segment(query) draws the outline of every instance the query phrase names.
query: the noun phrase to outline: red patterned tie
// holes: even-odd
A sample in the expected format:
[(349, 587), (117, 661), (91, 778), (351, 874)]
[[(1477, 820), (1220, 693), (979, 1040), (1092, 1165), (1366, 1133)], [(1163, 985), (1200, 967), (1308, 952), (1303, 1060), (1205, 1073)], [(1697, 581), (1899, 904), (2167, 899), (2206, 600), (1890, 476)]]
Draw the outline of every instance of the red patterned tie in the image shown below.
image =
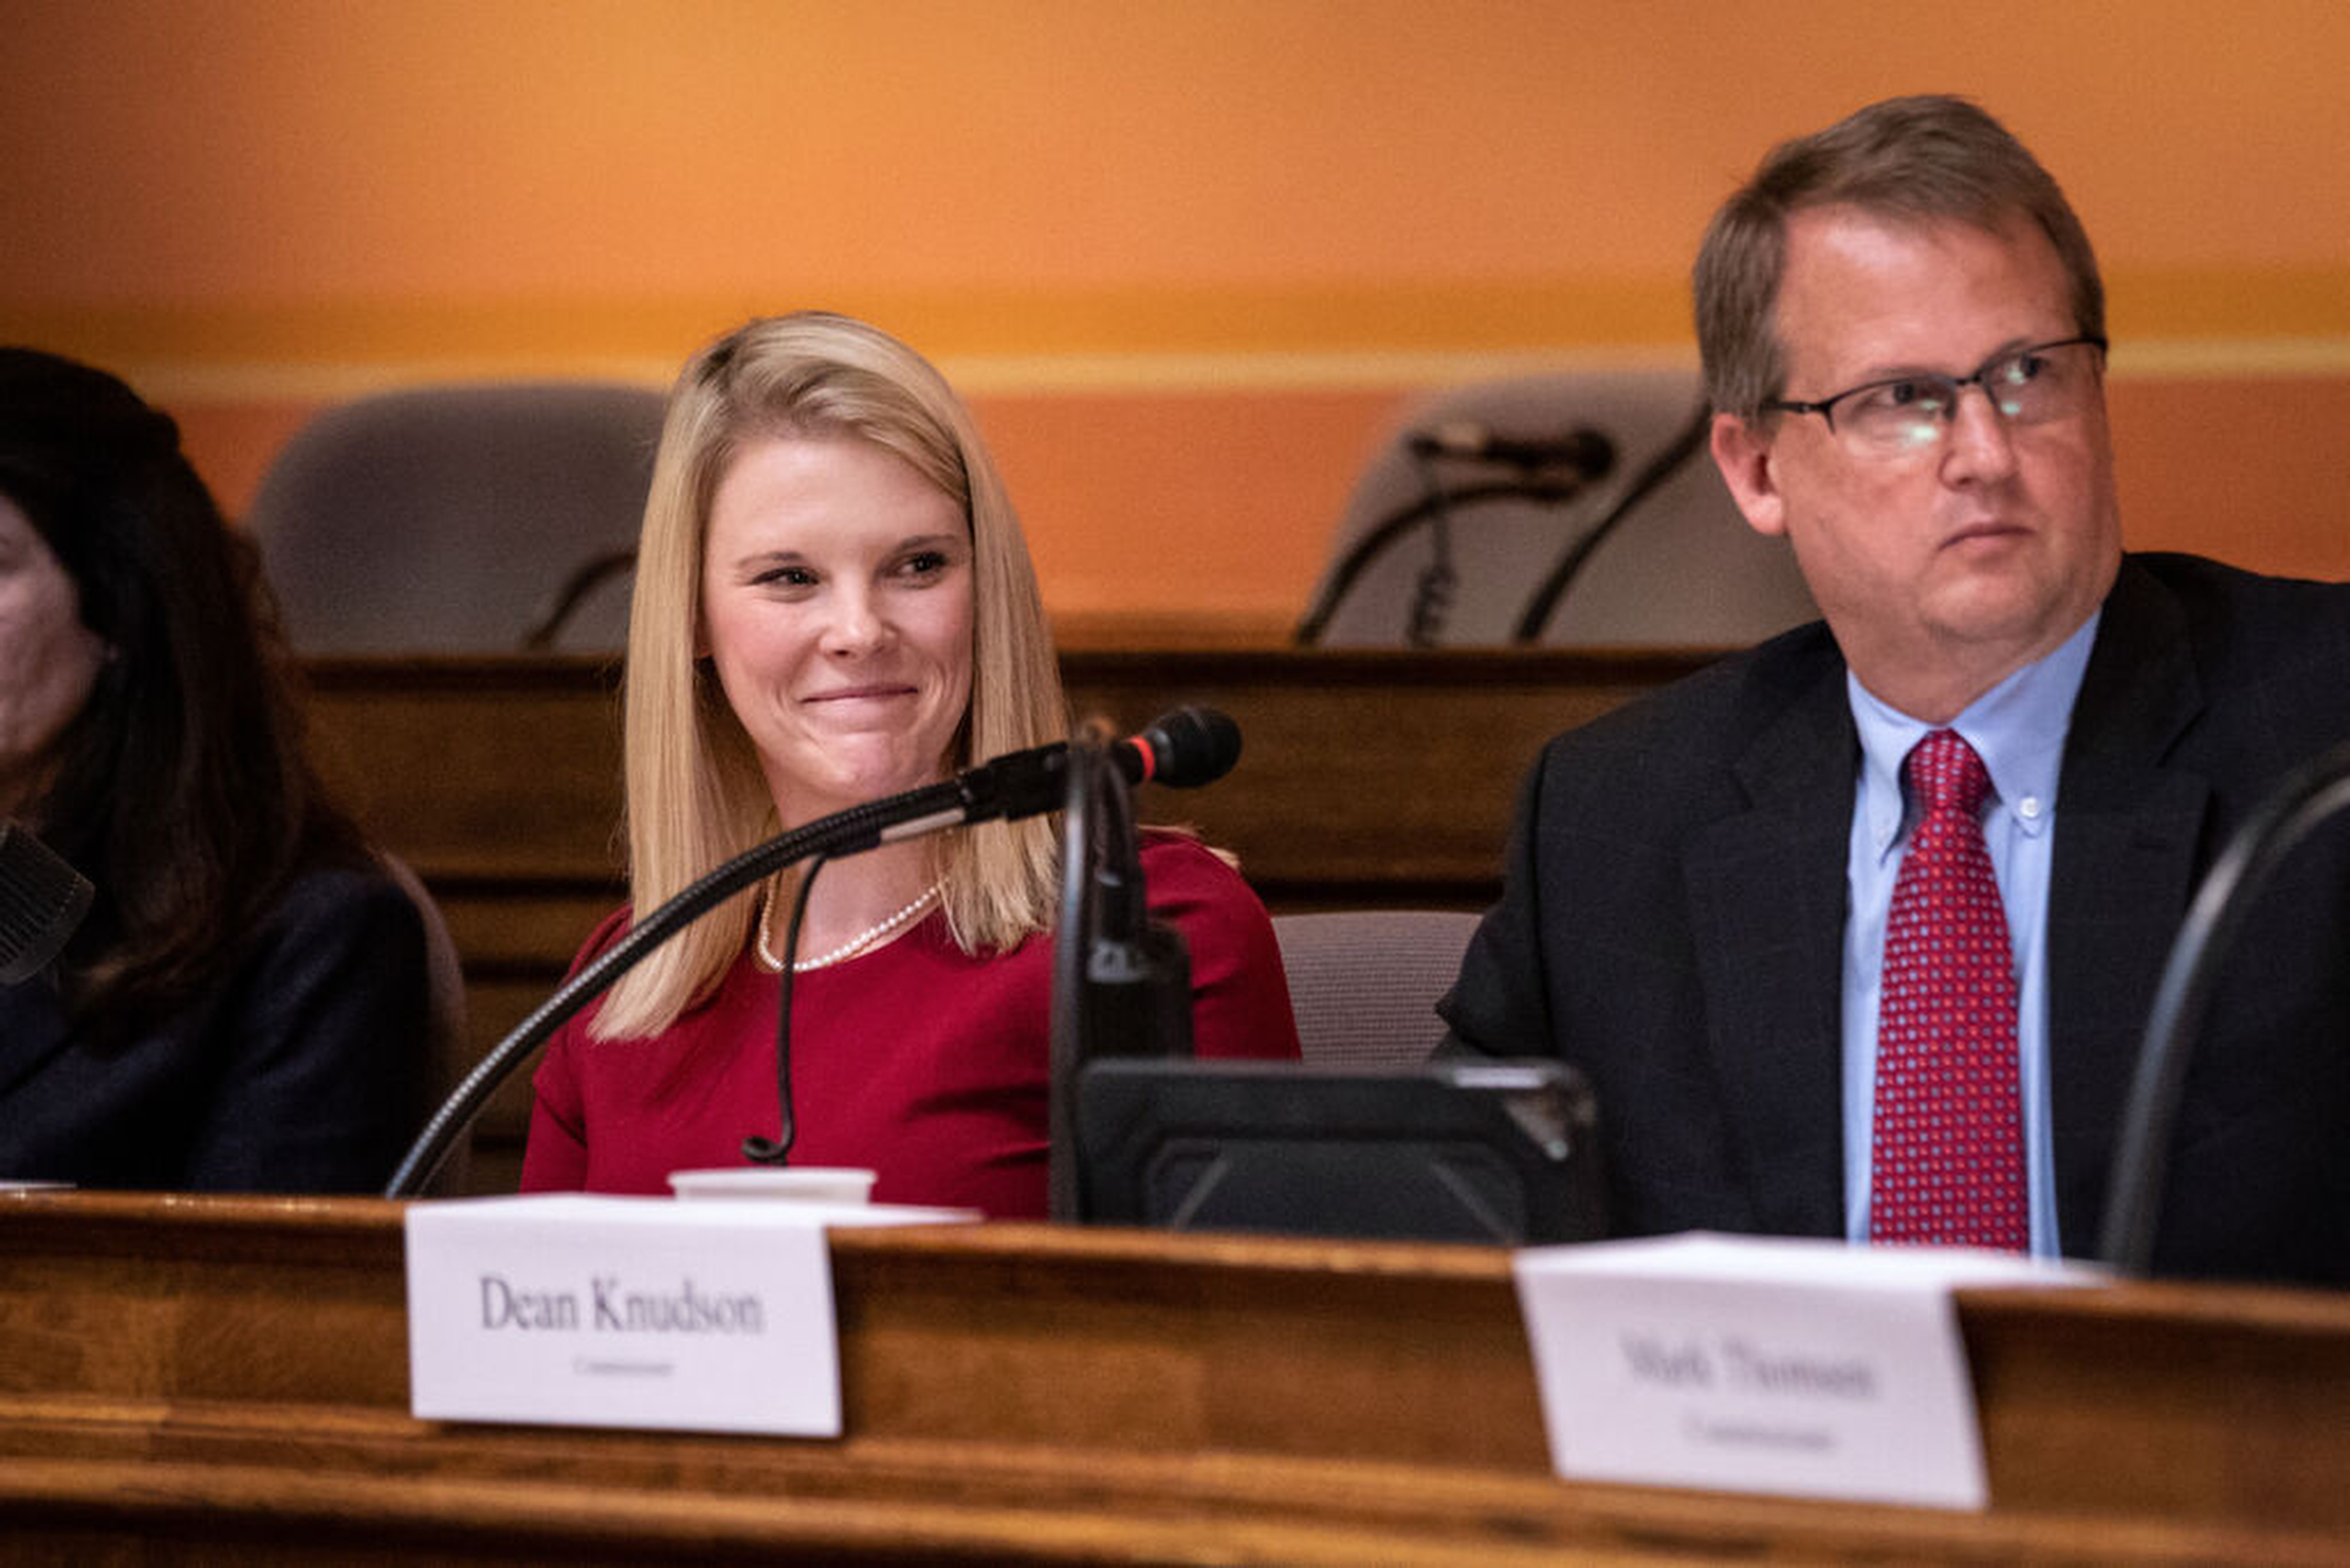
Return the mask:
[(1956, 733), (1938, 729), (1916, 745), (1904, 766), (1910, 793), (1926, 803), (1896, 879), (1885, 942), (1876, 1069), (1870, 1231), (1874, 1241), (1962, 1245), (2024, 1250), (2030, 1242), (2016, 1033), (2016, 994), (2009, 932), (1978, 817), (1990, 783), (1979, 757)]

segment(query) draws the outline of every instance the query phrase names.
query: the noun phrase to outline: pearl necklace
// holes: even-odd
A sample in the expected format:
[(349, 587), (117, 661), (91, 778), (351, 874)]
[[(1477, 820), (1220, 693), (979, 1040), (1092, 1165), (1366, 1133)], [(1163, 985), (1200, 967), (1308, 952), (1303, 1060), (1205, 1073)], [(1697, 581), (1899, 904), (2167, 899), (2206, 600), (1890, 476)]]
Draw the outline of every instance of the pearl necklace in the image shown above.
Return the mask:
[[(831, 951), (806, 960), (795, 961), (790, 968), (795, 974), (824, 969), (859, 954), (900, 928), (943, 894), (943, 879), (934, 882), (911, 902)], [(768, 970), (780, 973), (784, 963), (770, 951), (769, 914), (780, 890), (778, 881), (771, 883), (762, 902), (756, 928), (755, 949), (757, 958)]]

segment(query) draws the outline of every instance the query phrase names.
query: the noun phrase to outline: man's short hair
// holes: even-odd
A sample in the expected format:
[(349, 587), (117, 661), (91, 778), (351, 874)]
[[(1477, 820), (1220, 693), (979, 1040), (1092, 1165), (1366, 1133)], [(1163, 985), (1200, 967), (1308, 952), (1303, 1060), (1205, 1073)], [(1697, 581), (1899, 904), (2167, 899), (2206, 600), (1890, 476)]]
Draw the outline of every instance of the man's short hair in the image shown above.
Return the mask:
[(2036, 224), (2053, 243), (2070, 281), (2076, 333), (2104, 336), (2102, 284), (2088, 237), (2054, 179), (2006, 129), (1972, 101), (1951, 95), (1913, 95), (1872, 104), (1822, 131), (1780, 143), (1714, 215), (1693, 270), (1695, 319), (1707, 398), (1717, 410), (1755, 420), (1766, 402), (1784, 395), (1784, 353), (1775, 330), (1775, 303), (1783, 277), (1787, 222), (1797, 210), (1849, 204), (1879, 218), (1916, 222), (1955, 220), (1991, 231), (2019, 218)]

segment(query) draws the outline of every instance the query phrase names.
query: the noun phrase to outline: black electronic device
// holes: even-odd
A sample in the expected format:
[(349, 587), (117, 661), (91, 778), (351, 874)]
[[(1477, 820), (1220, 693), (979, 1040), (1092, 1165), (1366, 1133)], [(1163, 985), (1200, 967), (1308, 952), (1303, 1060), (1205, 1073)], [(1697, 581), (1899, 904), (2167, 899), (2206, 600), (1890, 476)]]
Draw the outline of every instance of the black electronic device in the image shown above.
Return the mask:
[(1256, 1061), (1128, 1058), (1093, 1059), (1079, 1072), (1075, 1114), (1083, 1217), (1091, 1222), (1176, 1228), (1521, 1245), (1594, 1239), (1604, 1232), (1594, 1097), (1581, 1074), (1554, 1060), (1446, 1061), (1415, 1069), (1360, 1070)]
[(54, 960), (85, 917), (94, 898), (94, 886), (19, 823), (0, 819), (0, 983), (16, 984), (31, 979)]

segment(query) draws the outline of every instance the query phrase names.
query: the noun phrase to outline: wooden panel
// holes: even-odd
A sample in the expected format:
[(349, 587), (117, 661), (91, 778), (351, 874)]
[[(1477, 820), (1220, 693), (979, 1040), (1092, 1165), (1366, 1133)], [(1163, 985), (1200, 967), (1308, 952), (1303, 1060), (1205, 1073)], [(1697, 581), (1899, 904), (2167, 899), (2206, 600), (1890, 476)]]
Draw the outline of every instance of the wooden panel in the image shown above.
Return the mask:
[(581, 1556), (653, 1562), (751, 1556), (892, 1561), (1528, 1563), (1705, 1558), (1973, 1562), (2339, 1561), (2350, 1510), (2350, 1299), (2318, 1294), (2156, 1285), (1962, 1294), (1959, 1316), (1981, 1401), (1993, 1506), (1974, 1515), (1557, 1483), (1550, 1475), (1505, 1253), (1497, 1249), (1188, 1236), (1013, 1225), (838, 1233), (833, 1239), (847, 1434), (835, 1442), (434, 1424), (408, 1417), (399, 1205), (375, 1202), (6, 1193), (0, 1209), (0, 1523), (14, 1560), (523, 1561)]
[(1173, 655), (1146, 652), (1072, 654), (1064, 660), (1079, 715), (1106, 714), (1128, 730), (1182, 702), (1203, 701), (1231, 713), (1245, 737), (1241, 763), (1225, 781), (1197, 792), (1156, 791), (1143, 801), (1146, 816), (1194, 822), (1211, 841), (1233, 849), (1267, 901), (1285, 906), (1421, 901), (1475, 908), (1497, 890), (1503, 846), (1518, 784), (1542, 742), (1696, 666), (1697, 655), (1279, 651)]
[(511, 883), (535, 891), (617, 885), (621, 789), (616, 683), (607, 664), (591, 660), (386, 661), (344, 660), (308, 666), (312, 745), (331, 786), (383, 846), (406, 858), (431, 884)]
[[(1094, 650), (1063, 659), (1074, 709), (1131, 729), (1181, 702), (1205, 701), (1229, 711), (1244, 731), (1244, 756), (1233, 776), (1207, 790), (1149, 793), (1145, 814), (1195, 823), (1215, 842), (1234, 849), (1268, 899), (1443, 896), (1456, 902), (1491, 893), (1516, 784), (1541, 741), (1703, 663), (1704, 655), (1277, 650)], [(534, 920), (572, 911), (546, 902), (618, 886), (620, 797), (616, 702), (609, 666), (584, 660), (319, 661), (310, 666), (312, 723), (324, 767), (374, 834), (460, 905), (468, 892), (495, 897)], [(494, 945), (496, 933), (475, 926), (472, 942)]]

